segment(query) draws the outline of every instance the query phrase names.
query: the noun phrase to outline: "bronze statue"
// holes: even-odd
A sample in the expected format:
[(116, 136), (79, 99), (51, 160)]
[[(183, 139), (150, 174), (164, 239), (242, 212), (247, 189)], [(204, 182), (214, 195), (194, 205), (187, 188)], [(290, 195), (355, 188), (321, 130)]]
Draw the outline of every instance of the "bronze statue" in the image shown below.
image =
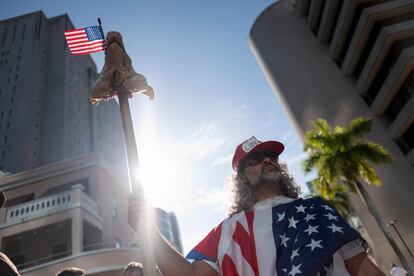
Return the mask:
[(126, 51), (123, 43), (121, 34), (118, 32), (109, 32), (106, 37), (107, 43), (107, 48), (105, 52), (105, 62), (102, 71), (97, 80), (94, 84), (92, 90), (91, 100), (93, 104), (97, 104), (100, 100), (107, 100), (115, 96), (119, 93), (127, 93), (129, 98), (131, 98), (133, 93), (142, 93), (148, 96), (152, 99), (154, 98), (154, 92), (151, 86), (149, 86), (144, 76), (135, 72), (132, 66), (131, 60)]

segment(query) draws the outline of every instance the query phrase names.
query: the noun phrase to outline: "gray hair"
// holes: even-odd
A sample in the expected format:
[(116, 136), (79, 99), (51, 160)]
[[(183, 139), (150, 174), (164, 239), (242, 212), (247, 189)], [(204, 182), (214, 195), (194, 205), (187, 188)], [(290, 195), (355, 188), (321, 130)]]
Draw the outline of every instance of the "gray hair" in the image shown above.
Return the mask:
[[(251, 188), (248, 184), (246, 177), (240, 171), (236, 171), (233, 175), (231, 180), (229, 184), (230, 194), (230, 200), (228, 206), (228, 210), (231, 214), (251, 209), (256, 202), (256, 200), (254, 196)], [(281, 185), (281, 190), (284, 195), (288, 197), (294, 198), (298, 198), (300, 193), (300, 189), (295, 182), (292, 176), (288, 172), (287, 167), (285, 163), (276, 163), (281, 175), (280, 182), (274, 185)]]

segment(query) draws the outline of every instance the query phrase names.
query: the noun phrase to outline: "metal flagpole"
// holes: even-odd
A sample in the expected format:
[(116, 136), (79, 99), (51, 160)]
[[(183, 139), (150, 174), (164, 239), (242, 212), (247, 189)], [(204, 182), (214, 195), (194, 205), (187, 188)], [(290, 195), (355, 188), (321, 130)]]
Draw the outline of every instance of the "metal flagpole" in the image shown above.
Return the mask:
[[(138, 169), (139, 163), (138, 154), (131, 115), (128, 98), (128, 93), (124, 90), (122, 91), (118, 91), (118, 95), (121, 117), (127, 154), (130, 180), (130, 190), (134, 195), (138, 195), (142, 201), (144, 197), (142, 184), (139, 178)], [(144, 210), (144, 215), (138, 223), (137, 229), (138, 229), (140, 248), (143, 263), (144, 275), (152, 276), (156, 276), (156, 264), (154, 254), (152, 231), (151, 226), (153, 222), (152, 214), (152, 210)]]
[[(130, 180), (130, 193), (139, 197), (139, 200), (144, 200), (144, 190), (138, 174), (139, 165), (138, 152), (133, 128), (133, 124), (129, 104), (129, 93), (121, 86), (116, 89), (119, 102), (120, 112), (126, 149), (128, 164), (128, 172)], [(156, 276), (156, 264), (154, 256), (153, 237), (152, 238), (153, 229), (150, 228), (153, 224), (152, 208), (149, 210), (143, 210), (141, 217), (136, 228), (138, 232), (138, 237), (144, 273), (145, 276)], [(97, 19), (103, 33), (102, 24), (100, 18)]]

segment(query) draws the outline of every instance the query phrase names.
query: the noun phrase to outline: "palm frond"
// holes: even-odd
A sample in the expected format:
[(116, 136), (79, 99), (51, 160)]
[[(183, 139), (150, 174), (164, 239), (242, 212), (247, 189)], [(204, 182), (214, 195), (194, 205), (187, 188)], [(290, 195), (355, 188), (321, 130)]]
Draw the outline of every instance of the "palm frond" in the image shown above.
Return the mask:
[(347, 126), (347, 131), (352, 134), (353, 137), (362, 137), (370, 132), (371, 128), (372, 122), (371, 118), (364, 117), (360, 117), (355, 119), (350, 122), (348, 128)]
[(359, 158), (367, 160), (375, 164), (385, 164), (390, 163), (394, 160), (393, 159), (389, 152), (382, 146), (376, 143), (369, 141), (366, 141), (355, 144), (352, 148), (353, 154), (354, 155)]

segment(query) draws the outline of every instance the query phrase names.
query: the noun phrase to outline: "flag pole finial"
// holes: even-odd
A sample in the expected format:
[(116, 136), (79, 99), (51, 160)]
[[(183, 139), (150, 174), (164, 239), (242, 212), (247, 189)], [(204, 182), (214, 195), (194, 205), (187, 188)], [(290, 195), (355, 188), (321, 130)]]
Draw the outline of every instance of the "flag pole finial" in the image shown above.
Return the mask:
[(105, 38), (105, 34), (103, 30), (102, 23), (100, 17), (97, 18), (99, 26), (102, 32), (103, 37)]

